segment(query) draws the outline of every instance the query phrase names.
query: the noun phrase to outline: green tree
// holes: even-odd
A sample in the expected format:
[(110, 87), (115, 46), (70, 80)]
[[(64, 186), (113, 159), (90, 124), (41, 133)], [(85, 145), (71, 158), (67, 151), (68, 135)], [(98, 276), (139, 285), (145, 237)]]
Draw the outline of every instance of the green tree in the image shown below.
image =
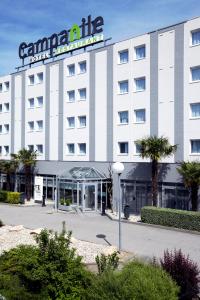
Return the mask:
[(171, 156), (176, 150), (177, 149), (177, 145), (170, 145), (168, 139), (164, 137), (150, 136), (151, 137), (144, 138), (137, 141), (137, 143), (139, 146), (141, 150), (141, 154), (140, 154), (142, 158), (148, 158), (151, 160), (152, 178), (152, 200), (153, 206), (157, 206), (158, 188), (158, 162), (163, 158)]
[(24, 148), (25, 149), (22, 149), (18, 152), (17, 157), (18, 160), (23, 166), (25, 177), (25, 182), (26, 196), (28, 201), (30, 201), (31, 197), (31, 187), (32, 177), (37, 160), (37, 151), (28, 150)]
[(13, 190), (11, 181), (12, 175), (15, 179), (16, 177), (16, 172), (18, 168), (19, 164), (18, 160), (15, 154), (11, 154), (11, 160), (7, 161), (2, 160), (0, 163), (0, 166), (1, 172), (6, 174), (6, 187), (7, 191), (9, 191)]
[(182, 162), (180, 163), (180, 167), (178, 168), (177, 169), (179, 173), (182, 177), (184, 183), (186, 187), (190, 189), (191, 193), (191, 199), (192, 209), (193, 211), (197, 211), (198, 209), (198, 191), (200, 183), (200, 162), (198, 161), (194, 161), (192, 162)]

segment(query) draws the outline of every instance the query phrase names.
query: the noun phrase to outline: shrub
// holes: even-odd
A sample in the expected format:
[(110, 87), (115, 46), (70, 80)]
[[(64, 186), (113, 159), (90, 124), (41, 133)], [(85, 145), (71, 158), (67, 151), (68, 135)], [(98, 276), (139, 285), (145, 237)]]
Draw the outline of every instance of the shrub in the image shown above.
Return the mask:
[(114, 270), (118, 268), (119, 263), (119, 259), (118, 252), (113, 252), (113, 253), (107, 256), (103, 254), (102, 253), (99, 257), (98, 254), (95, 259), (96, 263), (97, 263), (98, 273), (101, 274), (106, 271), (110, 270)]
[(164, 208), (159, 208), (148, 206), (147, 207), (143, 207), (141, 211), (141, 218), (142, 222), (146, 223), (153, 224), (168, 226), (180, 228), (189, 230), (193, 230), (200, 231), (200, 212), (187, 211)]
[(7, 300), (20, 299), (20, 300), (35, 299), (41, 300), (44, 299), (81, 299), (82, 295), (84, 295), (86, 288), (90, 283), (92, 276), (85, 268), (81, 261), (81, 257), (76, 255), (75, 250), (69, 247), (70, 244), (71, 232), (66, 233), (65, 229), (63, 229), (62, 233), (58, 235), (44, 229), (36, 239), (37, 243), (37, 246), (22, 245), (7, 252), (0, 256), (0, 294), (6, 297)]
[(7, 200), (7, 191), (1, 190), (0, 191), (0, 202), (6, 202)]
[(11, 204), (19, 204), (20, 202), (20, 193), (16, 192), (7, 192), (7, 201), (5, 201)]
[(161, 265), (164, 270), (169, 273), (171, 277), (175, 280), (180, 287), (180, 299), (185, 300), (190, 300), (197, 296), (199, 291), (198, 286), (200, 282), (200, 272), (197, 265), (193, 261), (189, 259), (189, 256), (186, 257), (181, 251), (182, 250), (176, 250), (173, 252), (169, 252), (168, 250), (164, 252), (164, 257), (161, 261)]
[(178, 299), (178, 293), (179, 289), (167, 273), (160, 268), (145, 264), (137, 261), (133, 261), (125, 266), (121, 271), (110, 271), (102, 273), (102, 275), (96, 277), (88, 291), (86, 300), (102, 300), (100, 299), (109, 300), (119, 299), (128, 300), (132, 299), (137, 300), (173, 300)]
[(71, 204), (71, 199), (66, 199), (65, 201), (65, 205), (68, 206), (72, 205)]
[(4, 225), (1, 219), (0, 221), (0, 227), (2, 227)]

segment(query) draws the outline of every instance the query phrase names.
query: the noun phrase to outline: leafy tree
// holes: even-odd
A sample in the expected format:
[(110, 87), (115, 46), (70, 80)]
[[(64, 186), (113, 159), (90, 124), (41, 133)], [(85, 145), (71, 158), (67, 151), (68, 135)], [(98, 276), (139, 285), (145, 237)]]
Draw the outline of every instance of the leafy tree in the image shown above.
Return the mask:
[(193, 211), (197, 211), (198, 209), (198, 191), (200, 183), (200, 162), (198, 161), (194, 161), (192, 162), (182, 162), (180, 163), (180, 167), (178, 168), (177, 169), (180, 175), (182, 176), (185, 186), (191, 190), (191, 197), (192, 209)]
[(17, 158), (15, 154), (11, 154), (11, 160), (7, 161), (6, 160), (2, 160), (0, 163), (0, 167), (1, 171), (2, 172), (6, 174), (6, 187), (7, 191), (11, 191), (12, 189), (11, 178), (12, 176), (16, 177), (16, 170), (18, 169), (19, 163)]
[(24, 148), (19, 151), (17, 155), (17, 158), (20, 163), (22, 163), (25, 175), (26, 197), (29, 202), (31, 198), (31, 181), (33, 172), (36, 165), (37, 159), (37, 151), (28, 150)]
[(177, 145), (170, 145), (168, 139), (164, 137), (151, 136), (137, 141), (137, 143), (139, 146), (141, 150), (141, 154), (140, 154), (142, 158), (148, 158), (151, 160), (152, 176), (152, 197), (153, 205), (157, 207), (158, 187), (158, 162), (163, 158), (171, 156), (176, 150), (177, 149)]

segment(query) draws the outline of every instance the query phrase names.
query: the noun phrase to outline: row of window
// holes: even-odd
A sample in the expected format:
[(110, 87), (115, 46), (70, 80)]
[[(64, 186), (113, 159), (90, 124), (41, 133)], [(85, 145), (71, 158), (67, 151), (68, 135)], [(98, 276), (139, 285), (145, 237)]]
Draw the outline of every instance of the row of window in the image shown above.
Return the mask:
[(43, 120), (39, 120), (37, 121), (29, 121), (28, 124), (28, 131), (32, 132), (33, 131), (42, 131), (43, 129)]
[[(134, 110), (134, 122), (137, 123), (144, 123), (146, 120), (146, 113), (145, 109), (138, 109)], [(128, 124), (129, 122), (129, 112), (127, 111), (122, 111), (118, 112), (118, 123), (121, 124)]]
[(9, 146), (7, 145), (5, 146), (0, 146), (0, 156), (3, 156), (1, 155), (5, 156), (9, 155)]
[(38, 145), (33, 146), (35, 145), (28, 145), (28, 149), (32, 151), (35, 151), (33, 150), (37, 151), (38, 156), (39, 155), (42, 155), (43, 153), (43, 145), (42, 144), (38, 144)]
[(43, 83), (43, 72), (41, 72), (34, 75), (34, 74), (28, 76), (28, 85), (33, 85)]
[(10, 87), (9, 82), (10, 81), (6, 81), (8, 82), (0, 83), (0, 93), (3, 92), (8, 92)]
[[(191, 140), (190, 143), (190, 154), (200, 154), (200, 140)], [(129, 143), (127, 142), (119, 142), (118, 145), (118, 153), (122, 155), (128, 155), (129, 153)], [(138, 145), (135, 141), (135, 154), (138, 155), (142, 152), (141, 151), (140, 145)]]
[[(86, 100), (86, 88), (80, 88), (82, 89), (78, 89), (78, 99), (79, 101), (84, 100)], [(70, 102), (75, 102), (75, 90), (69, 90), (71, 91), (67, 91), (67, 98), (68, 96), (67, 101)]]
[[(145, 77), (141, 77), (139, 78), (135, 78), (134, 81), (134, 91), (137, 92), (144, 91), (146, 88), (146, 79)], [(129, 92), (129, 81), (127, 80), (122, 80), (124, 81), (119, 81), (118, 84), (118, 93), (121, 94), (125, 94)]]
[(28, 108), (35, 108), (42, 107), (43, 105), (43, 96), (38, 96), (40, 97), (33, 98), (29, 98), (28, 101)]
[[(141, 45), (134, 48), (134, 60), (140, 60), (145, 58), (146, 56), (146, 47), (145, 45)], [(127, 49), (123, 50), (118, 52), (118, 63), (121, 64), (128, 63), (129, 59), (129, 50)]]
[(9, 103), (3, 103), (5, 104), (0, 104), (0, 113), (5, 112), (9, 112), (10, 108)]
[[(78, 116), (78, 126), (79, 128), (83, 128), (86, 127), (86, 116)], [(67, 128), (71, 128), (69, 129), (75, 128), (75, 117), (67, 117)]]
[[(86, 155), (86, 143), (78, 143), (77, 145), (77, 154), (80, 155)], [(70, 143), (68, 144), (67, 145), (67, 153), (65, 154), (70, 155), (74, 155), (76, 152), (75, 153), (75, 148), (76, 148), (74, 143)]]
[[(76, 73), (81, 74), (86, 73), (87, 70), (86, 61), (81, 61), (83, 62), (79, 62), (78, 65), (78, 72)], [(74, 76), (75, 74), (75, 64), (71, 64), (67, 66), (67, 75), (70, 76)]]
[(3, 124), (5, 125), (0, 125), (0, 134), (5, 134), (9, 133), (9, 124)]

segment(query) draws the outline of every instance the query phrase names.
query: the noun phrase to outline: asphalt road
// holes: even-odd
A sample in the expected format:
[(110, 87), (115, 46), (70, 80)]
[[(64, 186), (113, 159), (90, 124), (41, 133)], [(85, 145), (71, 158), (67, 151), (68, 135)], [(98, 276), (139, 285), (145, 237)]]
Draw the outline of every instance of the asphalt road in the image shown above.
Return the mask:
[[(65, 221), (67, 230), (72, 230), (73, 236), (79, 239), (97, 243), (118, 245), (118, 222), (110, 220), (108, 217), (95, 213), (74, 214), (54, 211), (51, 206), (43, 207), (39, 206), (27, 207), (20, 207), (0, 204), (0, 218), (5, 224), (12, 225), (19, 225), (21, 224), (28, 228), (32, 229), (41, 227), (51, 229), (58, 231), (62, 229), (62, 222)], [(182, 248), (183, 253), (189, 254), (190, 258), (197, 262), (200, 267), (200, 235), (157, 228), (133, 224), (122, 223), (122, 246), (123, 250), (135, 253), (137, 255), (144, 257), (162, 257), (164, 250), (168, 249), (170, 250)], [(105, 240), (96, 236), (102, 234), (106, 236)]]

